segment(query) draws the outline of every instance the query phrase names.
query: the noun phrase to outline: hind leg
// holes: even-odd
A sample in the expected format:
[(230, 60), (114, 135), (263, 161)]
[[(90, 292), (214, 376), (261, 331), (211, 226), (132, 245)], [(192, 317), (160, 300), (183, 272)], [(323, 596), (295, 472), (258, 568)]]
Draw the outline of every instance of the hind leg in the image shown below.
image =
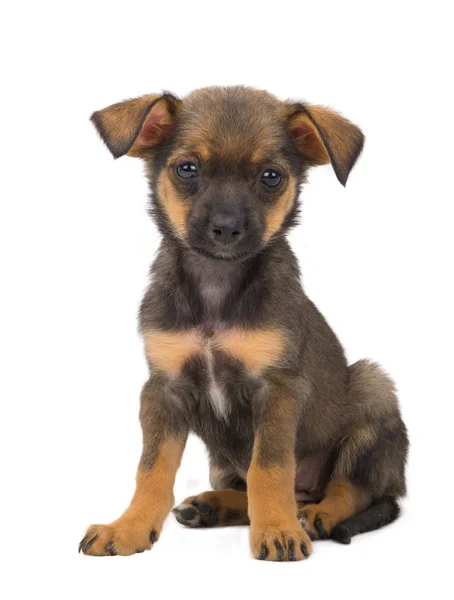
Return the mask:
[(301, 524), (313, 540), (328, 538), (333, 528), (342, 521), (360, 513), (366, 508), (370, 501), (370, 495), (362, 488), (348, 481), (332, 481), (327, 487), (324, 499), (319, 504), (308, 504), (299, 508), (298, 514), (298, 518)]
[[(339, 443), (338, 452), (330, 482), (327, 486), (323, 500), (318, 504), (312, 504), (301, 508), (299, 512), (300, 520), (312, 537), (319, 538), (328, 537), (336, 525), (346, 519), (351, 519), (350, 528), (355, 534), (372, 529), (392, 521), (397, 516), (395, 499), (405, 495), (405, 467), (408, 448), (408, 440), (406, 428), (401, 417), (393, 382), (382, 370), (379, 366), (368, 361), (359, 361), (350, 367), (349, 395), (352, 406), (356, 407), (357, 424)], [(352, 520), (372, 505), (380, 507), (378, 501), (392, 497), (391, 510), (382, 518), (381, 512), (385, 509), (377, 508), (358, 519)]]
[[(299, 509), (299, 521), (314, 540), (329, 537), (334, 527), (341, 522), (361, 514), (373, 504), (384, 498), (389, 497), (395, 499), (405, 494), (405, 479), (404, 470), (408, 444), (405, 427), (399, 417), (384, 423), (379, 421), (371, 425), (364, 426), (354, 431), (348, 438), (343, 438), (331, 480), (326, 488), (323, 500), (319, 503), (306, 505)], [(358, 529), (357, 533), (375, 528), (393, 520), (369, 515), (372, 520), (369, 525), (365, 524), (366, 518), (360, 519), (353, 529)]]
[(246, 492), (233, 489), (226, 489), (222, 490), (209, 491), (193, 496), (187, 498), (179, 505), (172, 510), (178, 522), (189, 527), (208, 527), (242, 525), (249, 525), (247, 496)]

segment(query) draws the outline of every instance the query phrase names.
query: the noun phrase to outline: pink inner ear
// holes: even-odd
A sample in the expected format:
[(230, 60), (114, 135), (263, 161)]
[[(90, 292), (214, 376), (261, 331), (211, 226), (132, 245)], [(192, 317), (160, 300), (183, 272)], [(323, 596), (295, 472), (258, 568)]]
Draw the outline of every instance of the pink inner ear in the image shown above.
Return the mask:
[(310, 124), (306, 123), (300, 123), (291, 129), (291, 133), (292, 137), (300, 139), (305, 145), (309, 143), (310, 144), (318, 143), (318, 139), (316, 134), (313, 128)]
[(324, 154), (324, 149), (313, 127), (308, 123), (300, 122), (289, 130), (293, 138), (295, 138), (300, 147), (308, 154), (311, 156), (316, 157), (321, 154)]
[(147, 118), (137, 139), (137, 143), (145, 145), (149, 144), (154, 143), (160, 139), (162, 135), (162, 128), (160, 124), (161, 115), (150, 114)]
[(147, 117), (140, 133), (135, 142), (140, 145), (150, 145), (158, 143), (166, 135), (172, 125), (169, 121), (169, 116), (164, 106), (157, 104), (152, 109), (150, 113)]
[(291, 133), (292, 137), (299, 138), (297, 137), (302, 137), (313, 134), (315, 133), (309, 124), (299, 123), (299, 124), (291, 129)]

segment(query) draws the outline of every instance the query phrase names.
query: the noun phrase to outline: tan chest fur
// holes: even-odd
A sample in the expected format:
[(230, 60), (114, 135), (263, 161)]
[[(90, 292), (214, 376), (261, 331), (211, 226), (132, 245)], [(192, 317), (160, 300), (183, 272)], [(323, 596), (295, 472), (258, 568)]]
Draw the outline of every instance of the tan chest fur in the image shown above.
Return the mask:
[(194, 356), (206, 357), (211, 362), (213, 350), (222, 351), (233, 358), (238, 360), (244, 365), (245, 369), (253, 374), (258, 375), (267, 368), (276, 364), (282, 356), (285, 348), (286, 336), (284, 331), (276, 328), (256, 329), (248, 329), (234, 328), (232, 329), (222, 329), (210, 335), (206, 335), (196, 329), (174, 332), (155, 330), (145, 332), (144, 340), (147, 356), (151, 363), (158, 369), (174, 376), (179, 374), (185, 362)]

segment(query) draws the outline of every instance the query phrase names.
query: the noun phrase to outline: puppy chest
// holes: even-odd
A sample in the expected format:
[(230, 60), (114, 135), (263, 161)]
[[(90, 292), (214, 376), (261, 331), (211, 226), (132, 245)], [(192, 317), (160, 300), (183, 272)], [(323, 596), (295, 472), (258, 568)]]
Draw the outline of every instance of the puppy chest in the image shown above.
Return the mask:
[(202, 371), (197, 378), (198, 385), (203, 387), (203, 392), (208, 395), (213, 408), (217, 414), (225, 416), (227, 409), (227, 397), (232, 394), (232, 385), (240, 387), (242, 378), (232, 376), (233, 371), (247, 376), (258, 377), (269, 367), (277, 365), (284, 354), (286, 337), (283, 331), (278, 329), (257, 329), (251, 330), (236, 328), (222, 328), (209, 334), (196, 328), (182, 331), (172, 331), (152, 330), (143, 334), (147, 356), (153, 368), (165, 373), (171, 378), (178, 378), (185, 372), (185, 367), (191, 365), (191, 370)]

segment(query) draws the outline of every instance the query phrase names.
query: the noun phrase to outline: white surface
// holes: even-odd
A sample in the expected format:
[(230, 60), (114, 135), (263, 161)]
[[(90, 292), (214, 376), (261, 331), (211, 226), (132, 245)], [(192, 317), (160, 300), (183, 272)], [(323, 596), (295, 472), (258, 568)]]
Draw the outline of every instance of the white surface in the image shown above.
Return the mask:
[[(2, 583), (5, 598), (89, 598), (178, 597), (203, 599), (212, 596), (275, 598), (282, 595), (387, 598), (428, 592), (436, 598), (449, 598), (448, 559), (452, 554), (452, 363), (453, 147), (452, 40), (447, 2), (213, 2), (77, 3), (45, 2), (12, 2), (2, 8), (1, 191), (0, 244), (2, 293), (0, 297), (2, 509)], [(92, 111), (127, 97), (167, 89), (181, 95), (203, 85), (238, 83), (266, 88), (283, 98), (291, 97), (331, 105), (362, 126), (367, 137), (366, 149), (344, 190), (328, 166), (313, 171), (304, 194), (303, 224), (291, 236), (302, 265), (306, 289), (339, 335), (351, 361), (367, 356), (380, 361), (396, 380), (412, 444), (408, 473), (409, 493), (402, 520), (386, 530), (356, 538), (349, 548), (321, 541), (307, 563), (265, 564), (250, 559), (247, 528), (189, 531), (169, 520), (155, 550), (131, 557), (99, 559), (77, 555), (77, 545), (88, 524), (116, 519), (130, 499), (141, 444), (137, 397), (147, 372), (134, 320), (158, 237), (144, 210), (147, 190), (140, 161), (127, 158), (114, 162), (87, 119)], [(191, 438), (176, 485), (176, 501), (208, 487), (204, 450)]]

